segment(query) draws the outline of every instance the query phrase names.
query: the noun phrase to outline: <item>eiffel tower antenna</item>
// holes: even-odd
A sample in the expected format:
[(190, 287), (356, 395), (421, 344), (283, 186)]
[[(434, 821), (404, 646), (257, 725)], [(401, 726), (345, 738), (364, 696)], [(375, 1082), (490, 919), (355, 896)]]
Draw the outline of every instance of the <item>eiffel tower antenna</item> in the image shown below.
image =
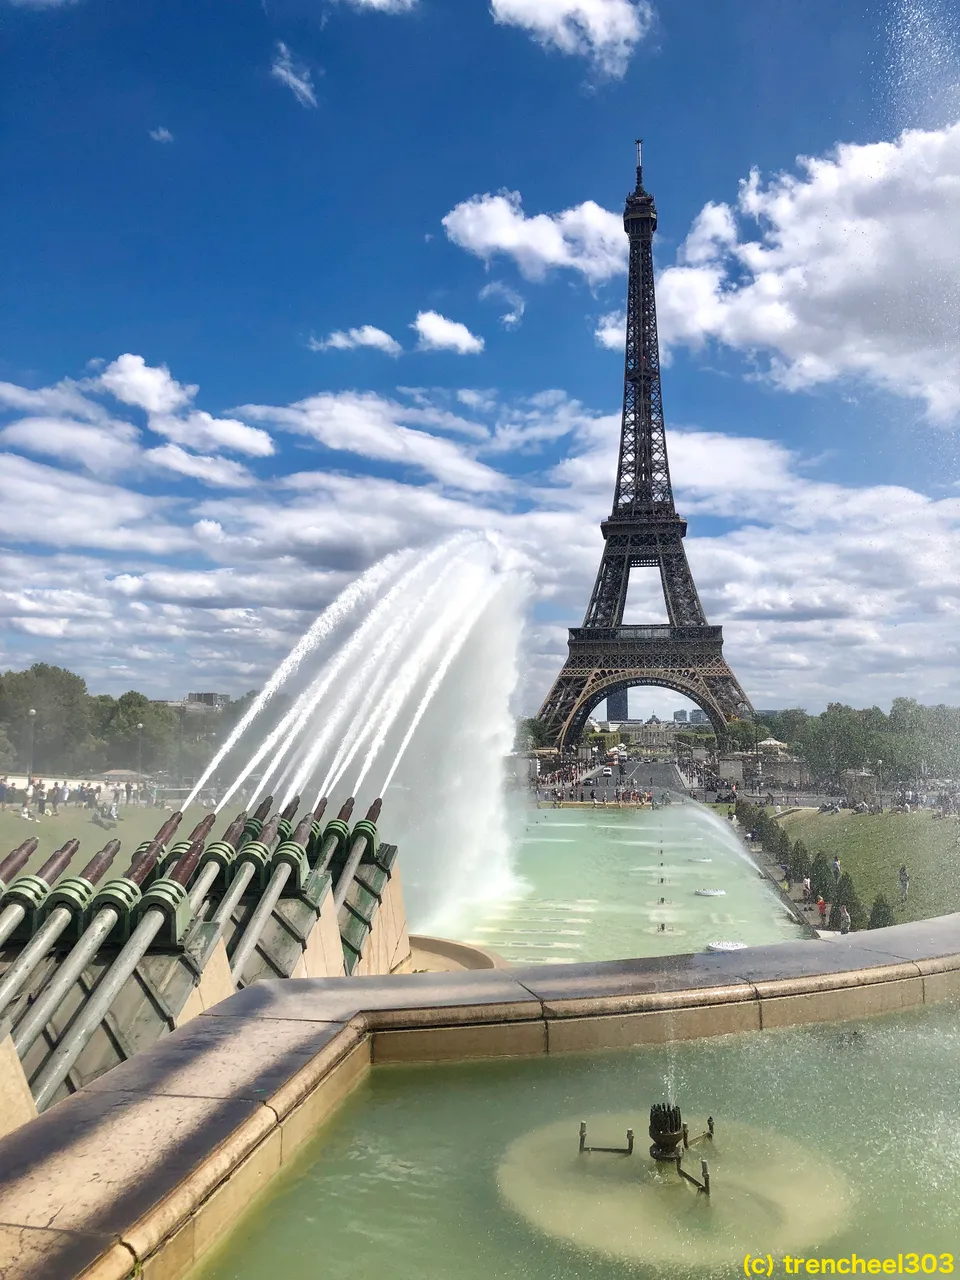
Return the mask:
[[(636, 189), (625, 198), (624, 227), (629, 240), (629, 269), (621, 439), (612, 513), (601, 525), (605, 548), (582, 626), (569, 631), (569, 655), (537, 716), (560, 746), (579, 740), (592, 708), (606, 698), (610, 719), (627, 719), (627, 691), (631, 686), (648, 685), (671, 689), (691, 699), (707, 714), (720, 742), (731, 720), (752, 716), (753, 708), (723, 656), (722, 627), (708, 624), (684, 551), (686, 523), (676, 512), (669, 471), (662, 402), (652, 243), (658, 220), (654, 197), (643, 188), (642, 140), (637, 140)], [(668, 618), (667, 625), (623, 626), (623, 615), (632, 568), (658, 567)]]

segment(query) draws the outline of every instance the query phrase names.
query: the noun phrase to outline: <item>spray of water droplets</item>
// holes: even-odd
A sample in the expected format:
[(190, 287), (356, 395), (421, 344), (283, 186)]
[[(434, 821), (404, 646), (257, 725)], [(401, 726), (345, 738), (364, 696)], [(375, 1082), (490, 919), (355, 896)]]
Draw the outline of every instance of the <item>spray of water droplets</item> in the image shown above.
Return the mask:
[[(324, 795), (335, 805), (353, 794), (359, 813), (377, 796), (384, 796), (383, 831), (401, 849), (405, 900), (412, 929), (425, 928), (452, 900), (480, 900), (503, 893), (511, 882), (508, 834), (503, 792), (503, 762), (512, 745), (514, 726), (510, 703), (518, 677), (517, 648), (528, 585), (507, 551), (486, 535), (460, 534), (427, 551), (393, 556), (366, 574), (325, 611), (280, 668), (199, 782), (197, 790), (220, 768), (220, 782), (227, 781), (217, 810), (240, 801), (249, 808), (263, 795), (274, 793), (282, 805), (297, 794), (313, 808)], [(275, 725), (264, 714), (271, 696), (290, 703)], [(221, 763), (229, 756), (230, 773), (225, 780)]]

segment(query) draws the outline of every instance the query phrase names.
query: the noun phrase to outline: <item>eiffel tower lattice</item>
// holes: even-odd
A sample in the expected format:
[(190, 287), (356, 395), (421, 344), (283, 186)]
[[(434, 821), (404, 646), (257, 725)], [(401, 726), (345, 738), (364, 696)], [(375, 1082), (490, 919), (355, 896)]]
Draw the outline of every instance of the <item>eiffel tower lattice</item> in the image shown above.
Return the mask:
[[(651, 685), (671, 689), (692, 699), (707, 715), (720, 741), (729, 722), (754, 714), (750, 702), (723, 656), (722, 627), (708, 625), (683, 546), (687, 523), (676, 512), (669, 472), (662, 405), (652, 248), (658, 218), (653, 197), (642, 186), (641, 145), (638, 141), (636, 189), (626, 199), (623, 224), (630, 241), (623, 410), (619, 460), (612, 514), (601, 525), (605, 548), (582, 627), (569, 630), (569, 656), (537, 715), (559, 746), (578, 740), (591, 711), (601, 701), (608, 698), (611, 719), (626, 719), (626, 690), (634, 685)], [(668, 620), (666, 625), (622, 625), (631, 569), (656, 566), (660, 573)]]

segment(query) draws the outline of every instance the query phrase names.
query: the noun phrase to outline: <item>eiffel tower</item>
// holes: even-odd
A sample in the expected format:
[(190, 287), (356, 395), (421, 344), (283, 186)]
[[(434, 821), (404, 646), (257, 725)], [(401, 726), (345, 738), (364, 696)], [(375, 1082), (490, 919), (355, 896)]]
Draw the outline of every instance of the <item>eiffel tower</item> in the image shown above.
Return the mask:
[[(753, 708), (722, 654), (722, 627), (708, 625), (682, 544), (687, 527), (676, 511), (669, 473), (662, 405), (652, 246), (658, 218), (653, 197), (643, 188), (641, 144), (637, 143), (636, 189), (627, 197), (623, 223), (630, 242), (623, 410), (618, 470), (611, 516), (600, 525), (605, 549), (582, 627), (569, 629), (569, 655), (537, 716), (560, 746), (578, 741), (592, 708), (607, 698), (610, 719), (626, 719), (627, 689), (632, 686), (651, 685), (671, 689), (691, 699), (707, 714), (720, 742), (730, 721), (753, 715)], [(669, 621), (667, 625), (622, 625), (631, 569), (641, 567), (658, 567)]]

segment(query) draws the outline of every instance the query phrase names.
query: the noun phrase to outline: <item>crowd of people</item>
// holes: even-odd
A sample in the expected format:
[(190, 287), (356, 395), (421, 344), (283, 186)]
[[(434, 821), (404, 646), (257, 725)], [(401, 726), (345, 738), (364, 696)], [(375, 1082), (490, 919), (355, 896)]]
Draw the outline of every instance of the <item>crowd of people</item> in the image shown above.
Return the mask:
[(634, 805), (655, 804), (653, 792), (618, 786), (612, 787), (569, 787), (566, 791), (561, 787), (538, 789), (537, 795), (538, 803), (543, 800), (552, 801), (553, 808), (561, 808), (565, 802), (582, 804), (591, 803), (596, 806), (612, 803), (619, 805)]
[(141, 782), (139, 786), (128, 780), (123, 784), (112, 785), (87, 781), (72, 785), (67, 781), (48, 783), (43, 778), (29, 778), (24, 787), (13, 786), (4, 775), (0, 780), (0, 810), (4, 811), (11, 805), (23, 820), (36, 821), (49, 816), (56, 817), (61, 809), (71, 805), (75, 808), (93, 810), (104, 818), (116, 822), (119, 809), (124, 806), (157, 806), (157, 786)]

